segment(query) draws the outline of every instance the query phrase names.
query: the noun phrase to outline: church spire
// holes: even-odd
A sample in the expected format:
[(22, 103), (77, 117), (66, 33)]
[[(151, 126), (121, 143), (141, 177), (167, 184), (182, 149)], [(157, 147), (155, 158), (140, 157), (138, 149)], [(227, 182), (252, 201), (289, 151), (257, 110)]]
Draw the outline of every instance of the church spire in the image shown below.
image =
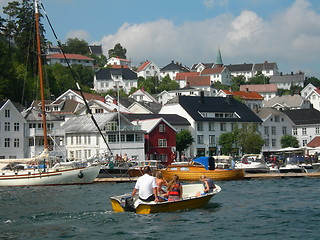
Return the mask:
[(220, 49), (218, 49), (218, 53), (215, 64), (216, 67), (222, 67), (224, 65), (222, 59)]

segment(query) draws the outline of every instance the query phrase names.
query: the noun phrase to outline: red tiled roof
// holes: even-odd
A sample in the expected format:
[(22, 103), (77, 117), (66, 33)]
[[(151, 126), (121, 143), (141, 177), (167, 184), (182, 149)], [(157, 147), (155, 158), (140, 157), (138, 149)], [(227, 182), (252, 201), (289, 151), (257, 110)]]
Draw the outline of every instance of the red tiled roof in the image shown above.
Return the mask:
[(222, 73), (225, 67), (216, 67), (214, 68), (210, 68), (204, 69), (201, 73), (201, 75), (205, 75), (212, 74)]
[(181, 73), (177, 73), (176, 76), (175, 80), (186, 80), (190, 77), (200, 76), (199, 75), (201, 74), (198, 72), (179, 72)]
[(112, 67), (112, 69), (128, 68), (130, 67), (127, 65), (107, 65), (110, 66)]
[(317, 136), (313, 138), (307, 145), (309, 147), (319, 147), (320, 145), (320, 136)]
[[(71, 59), (84, 60), (89, 60), (94, 61), (94, 59), (83, 55), (77, 54), (65, 54), (67, 59)], [(52, 59), (64, 59), (64, 58), (63, 54), (57, 53), (55, 54), (51, 54), (47, 56), (47, 58)]]
[[(102, 101), (100, 102), (105, 102), (105, 98), (101, 96), (92, 94), (91, 93), (87, 93), (83, 92), (83, 94), (86, 100), (93, 100), (91, 99)], [(79, 91), (75, 91), (74, 89), (74, 92), (81, 96), (80, 92)]]
[(313, 90), (315, 91), (315, 92), (320, 95), (320, 89), (318, 88)]
[(251, 91), (253, 92), (240, 91), (236, 91), (232, 92), (227, 90), (221, 90), (227, 94), (229, 94), (240, 97), (240, 99), (247, 100), (263, 100), (264, 98), (257, 92)]
[(240, 91), (247, 91), (248, 88), (248, 91), (265, 92), (277, 92), (277, 84), (258, 84), (254, 85), (240, 85)]
[(186, 80), (190, 87), (191, 86), (207, 86), (211, 85), (210, 78), (210, 76), (191, 76), (186, 79), (188, 80)]
[(146, 68), (146, 66), (151, 62), (149, 61), (145, 61), (138, 69), (137, 71), (141, 71)]

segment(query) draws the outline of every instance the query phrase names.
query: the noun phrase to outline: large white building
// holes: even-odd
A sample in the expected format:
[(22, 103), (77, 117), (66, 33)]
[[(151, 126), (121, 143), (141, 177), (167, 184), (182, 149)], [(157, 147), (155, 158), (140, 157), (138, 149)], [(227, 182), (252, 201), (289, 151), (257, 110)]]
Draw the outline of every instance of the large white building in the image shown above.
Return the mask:
[(27, 157), (24, 151), (25, 147), (25, 129), (26, 121), (21, 114), (9, 99), (5, 101), (0, 101), (0, 159), (11, 159), (22, 158)]

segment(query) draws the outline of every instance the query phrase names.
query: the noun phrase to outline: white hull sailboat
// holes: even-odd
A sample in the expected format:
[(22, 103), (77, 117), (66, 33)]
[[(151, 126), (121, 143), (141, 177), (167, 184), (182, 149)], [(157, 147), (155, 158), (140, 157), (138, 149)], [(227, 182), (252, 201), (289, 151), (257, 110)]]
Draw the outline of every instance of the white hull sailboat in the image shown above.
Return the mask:
[(87, 184), (92, 183), (99, 173), (100, 167), (99, 165), (94, 165), (89, 163), (67, 162), (58, 162), (54, 163), (50, 162), (48, 150), (47, 128), (46, 119), (44, 95), (43, 77), (42, 70), (39, 24), (39, 13), (37, 0), (35, 0), (35, 13), (36, 21), (37, 43), (38, 61), (41, 99), (43, 132), (44, 138), (44, 152), (37, 157), (25, 159), (0, 159), (3, 168), (0, 171), (0, 186), (32, 186), (55, 185), (80, 184)]

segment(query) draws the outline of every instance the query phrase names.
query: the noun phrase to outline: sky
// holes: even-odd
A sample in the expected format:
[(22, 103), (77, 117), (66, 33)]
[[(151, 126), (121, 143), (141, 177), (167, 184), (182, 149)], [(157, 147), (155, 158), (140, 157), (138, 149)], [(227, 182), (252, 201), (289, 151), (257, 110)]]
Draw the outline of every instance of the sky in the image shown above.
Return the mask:
[[(104, 55), (108, 56), (108, 50), (113, 48), (119, 42), (127, 51), (127, 58), (132, 60), (132, 66), (139, 66), (144, 60), (151, 60), (161, 68), (174, 61), (190, 67), (195, 63), (212, 63), (216, 61), (217, 54), (220, 49), (224, 65), (250, 63), (276, 62), (281, 73), (286, 74), (300, 71), (305, 72), (306, 76), (320, 78), (320, 0), (163, 0), (159, 1), (131, 0), (41, 0), (58, 37), (63, 43), (69, 38), (77, 38), (86, 40), (90, 44), (102, 44)], [(45, 24), (47, 31), (46, 37), (55, 44), (55, 40), (48, 26)], [(0, 0), (0, 8), (7, 4), (8, 0)]]

